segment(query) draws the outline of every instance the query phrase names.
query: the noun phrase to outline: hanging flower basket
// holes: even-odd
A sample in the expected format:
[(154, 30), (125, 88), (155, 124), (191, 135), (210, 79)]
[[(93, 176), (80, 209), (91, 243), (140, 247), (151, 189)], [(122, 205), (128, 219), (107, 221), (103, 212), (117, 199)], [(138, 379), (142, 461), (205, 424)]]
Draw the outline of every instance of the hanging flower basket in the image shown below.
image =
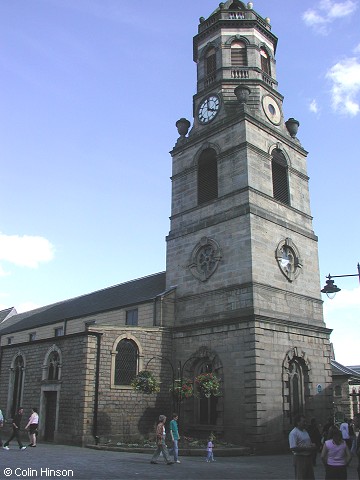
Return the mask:
[(135, 391), (143, 393), (148, 394), (156, 393), (160, 391), (160, 386), (156, 378), (152, 372), (144, 370), (140, 372), (135, 377), (131, 383), (132, 387)]
[(221, 396), (220, 382), (219, 378), (215, 374), (211, 373), (205, 373), (199, 375), (195, 378), (195, 382), (198, 388), (200, 395), (208, 398), (212, 396)]
[(175, 397), (180, 400), (186, 399), (191, 397), (194, 395), (193, 382), (192, 380), (188, 379), (179, 379), (174, 381), (174, 386), (169, 389), (170, 392), (173, 393), (174, 397)]

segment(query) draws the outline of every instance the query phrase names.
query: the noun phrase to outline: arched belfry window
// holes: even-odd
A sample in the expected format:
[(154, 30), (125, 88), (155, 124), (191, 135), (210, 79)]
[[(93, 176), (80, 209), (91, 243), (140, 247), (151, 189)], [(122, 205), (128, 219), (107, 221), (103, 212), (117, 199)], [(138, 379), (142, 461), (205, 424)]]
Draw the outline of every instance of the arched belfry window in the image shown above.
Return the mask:
[(216, 53), (215, 48), (211, 48), (206, 52), (205, 59), (205, 69), (206, 75), (207, 77), (214, 76), (216, 71)]
[(273, 194), (273, 198), (285, 204), (290, 205), (290, 200), (288, 178), (288, 168), (286, 159), (282, 151), (276, 148), (272, 153), (272, 172)]
[(22, 401), (24, 380), (24, 359), (22, 355), (18, 355), (15, 359), (12, 369), (11, 376), (11, 380), (13, 385), (11, 409), (11, 413), (13, 416), (21, 405)]
[(267, 75), (271, 76), (270, 59), (268, 52), (264, 49), (266, 48), (261, 48), (260, 50), (261, 68)]
[(126, 338), (124, 338), (117, 344), (115, 361), (114, 378), (114, 385), (130, 385), (133, 378), (137, 375), (138, 371), (138, 367), (139, 353), (138, 348), (135, 342)]
[(209, 148), (202, 152), (198, 161), (198, 205), (202, 204), (217, 198), (218, 196), (218, 182), (217, 159), (215, 149)]
[(231, 65), (234, 66), (247, 66), (247, 51), (245, 42), (241, 41), (234, 41), (231, 45)]
[(234, 1), (228, 8), (230, 10), (244, 10), (245, 8), (242, 2), (238, 1)]

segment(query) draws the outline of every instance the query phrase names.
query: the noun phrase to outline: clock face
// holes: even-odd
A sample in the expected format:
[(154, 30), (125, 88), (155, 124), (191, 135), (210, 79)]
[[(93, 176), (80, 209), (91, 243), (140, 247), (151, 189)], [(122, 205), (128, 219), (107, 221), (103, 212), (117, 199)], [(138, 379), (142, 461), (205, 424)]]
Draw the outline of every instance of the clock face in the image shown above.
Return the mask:
[(216, 95), (211, 95), (204, 99), (201, 103), (199, 107), (198, 114), (199, 121), (203, 124), (207, 123), (214, 119), (218, 112), (220, 107), (220, 98)]
[(269, 95), (265, 95), (262, 100), (262, 104), (264, 112), (267, 117), (273, 124), (277, 125), (280, 123), (281, 119), (281, 111), (279, 106), (275, 99), (271, 96)]

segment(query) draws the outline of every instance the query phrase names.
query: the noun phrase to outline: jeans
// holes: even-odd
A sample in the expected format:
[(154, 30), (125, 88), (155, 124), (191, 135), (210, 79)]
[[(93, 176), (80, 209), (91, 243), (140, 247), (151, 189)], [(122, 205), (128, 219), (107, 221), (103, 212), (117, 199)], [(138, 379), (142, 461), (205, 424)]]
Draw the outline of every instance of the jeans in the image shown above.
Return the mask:
[(208, 462), (213, 461), (214, 461), (214, 459), (213, 452), (211, 451), (207, 451), (207, 460)]
[(178, 440), (173, 439), (173, 445), (170, 451), (168, 452), (174, 456), (174, 461), (176, 462), (178, 459)]

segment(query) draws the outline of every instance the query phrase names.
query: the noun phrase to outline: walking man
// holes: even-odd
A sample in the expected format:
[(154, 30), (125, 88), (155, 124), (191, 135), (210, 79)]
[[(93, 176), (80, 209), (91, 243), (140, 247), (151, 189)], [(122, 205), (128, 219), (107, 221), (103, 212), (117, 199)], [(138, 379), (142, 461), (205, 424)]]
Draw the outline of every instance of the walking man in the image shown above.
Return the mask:
[(13, 432), (10, 438), (4, 444), (3, 449), (8, 450), (9, 450), (9, 445), (12, 439), (16, 438), (20, 450), (25, 450), (27, 446), (23, 446), (20, 436), (20, 426), (22, 418), (23, 412), (23, 408), (19, 407), (17, 412), (14, 416), (12, 424), (13, 430)]
[[(357, 442), (356, 449), (356, 453), (358, 457), (358, 465), (357, 469), (358, 475), (359, 480), (360, 480), (360, 431), (356, 441)], [(360, 413), (356, 413), (354, 416), (354, 424), (356, 428), (360, 429)]]
[(172, 448), (174, 459), (174, 463), (180, 463), (180, 461), (178, 458), (178, 442), (180, 438), (178, 430), (178, 422), (177, 424), (178, 419), (178, 415), (177, 413), (173, 413), (173, 418), (170, 423), (170, 432), (173, 444)]
[(300, 414), (295, 417), (293, 430), (289, 433), (289, 446), (294, 456), (295, 476), (295, 480), (314, 480), (313, 459), (313, 455), (316, 445), (312, 443), (309, 434), (305, 429), (306, 423), (305, 416)]

